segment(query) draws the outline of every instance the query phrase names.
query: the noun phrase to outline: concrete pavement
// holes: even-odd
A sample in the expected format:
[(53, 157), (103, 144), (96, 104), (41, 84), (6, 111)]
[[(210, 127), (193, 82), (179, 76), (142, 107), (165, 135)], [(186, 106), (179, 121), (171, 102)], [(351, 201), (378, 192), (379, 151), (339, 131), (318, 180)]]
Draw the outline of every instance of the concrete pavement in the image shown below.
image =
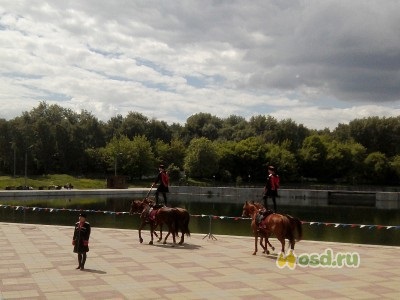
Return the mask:
[[(277, 254), (267, 256), (260, 252), (253, 257), (254, 239), (249, 237), (223, 236), (215, 236), (216, 240), (204, 235), (194, 234), (185, 240), (184, 246), (176, 246), (157, 244), (148, 246), (149, 236), (147, 228), (143, 233), (144, 243), (139, 243), (137, 230), (114, 229), (93, 227), (86, 267), (84, 271), (76, 270), (77, 258), (73, 252), (71, 242), (73, 231), (73, 226), (0, 223), (0, 299), (203, 299), (396, 299), (400, 299), (400, 247), (380, 246), (305, 241), (300, 241), (296, 246), (297, 263), (292, 264), (290, 260), (277, 262)], [(344, 266), (337, 267), (340, 261), (334, 259), (338, 254), (342, 255)], [(279, 248), (277, 240), (271, 239), (272, 244)], [(331, 267), (335, 262), (336, 267)]]

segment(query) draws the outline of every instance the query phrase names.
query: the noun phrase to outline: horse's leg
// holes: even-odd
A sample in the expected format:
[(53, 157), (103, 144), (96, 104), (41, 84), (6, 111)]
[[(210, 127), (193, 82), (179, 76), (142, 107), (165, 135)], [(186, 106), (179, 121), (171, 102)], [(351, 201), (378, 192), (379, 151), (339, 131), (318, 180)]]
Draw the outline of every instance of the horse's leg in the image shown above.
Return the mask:
[[(268, 236), (263, 236), (265, 237), (261, 237), (260, 240), (260, 245), (263, 247), (264, 251), (262, 252), (268, 255), (270, 254), (270, 251), (268, 249), (268, 245), (270, 245), (271, 246), (270, 242), (269, 244)], [(264, 240), (265, 238), (265, 245), (264, 243), (262, 244), (261, 245), (261, 240)], [(274, 247), (270, 247), (272, 248)]]
[(263, 253), (266, 253), (268, 251), (265, 246), (264, 243), (264, 238), (261, 234), (260, 236), (260, 241), (259, 245), (262, 247), (263, 251)]
[(172, 232), (173, 242), (173, 246), (172, 244), (173, 248), (176, 244), (176, 239), (175, 228), (172, 226), (173, 227), (168, 230), (171, 232)]
[(255, 222), (255, 219), (253, 218), (251, 225), (254, 235), (255, 239), (255, 249), (253, 253), (253, 255), (257, 255), (256, 254), (258, 250), (258, 227)]
[(163, 227), (162, 223), (159, 224), (160, 230), (160, 235), (158, 239), (158, 242), (161, 242), (162, 240), (162, 225)]
[(145, 224), (145, 223), (143, 220), (140, 225), (138, 230), (139, 238), (140, 243), (143, 243), (143, 239), (141, 235), (141, 231)]
[(257, 255), (256, 254), (258, 250), (258, 244), (257, 246), (258, 242), (258, 234), (256, 231), (255, 236), (255, 249), (253, 253), (253, 255)]
[(280, 242), (282, 246), (281, 251), (283, 254), (284, 256), (285, 254), (285, 238), (283, 237), (281, 237), (277, 239), (280, 241)]
[[(185, 234), (183, 230), (182, 229), (181, 236), (180, 240), (179, 245), (182, 245), (184, 242), (184, 236)], [(177, 236), (178, 237), (179, 237), (178, 233)]]
[(171, 233), (171, 231), (168, 231), (168, 232), (165, 237), (163, 243), (163, 244), (167, 244), (167, 239)]
[(266, 240), (268, 245), (271, 247), (272, 251), (275, 251), (275, 246), (274, 248), (270, 242), (269, 243), (268, 237)]
[(292, 252), (294, 251), (295, 243), (295, 239), (294, 238), (290, 240), (289, 239), (290, 248)]
[(151, 246), (153, 243), (153, 236), (155, 228), (155, 224), (152, 222), (150, 222), (150, 231), (151, 239), (149, 243)]

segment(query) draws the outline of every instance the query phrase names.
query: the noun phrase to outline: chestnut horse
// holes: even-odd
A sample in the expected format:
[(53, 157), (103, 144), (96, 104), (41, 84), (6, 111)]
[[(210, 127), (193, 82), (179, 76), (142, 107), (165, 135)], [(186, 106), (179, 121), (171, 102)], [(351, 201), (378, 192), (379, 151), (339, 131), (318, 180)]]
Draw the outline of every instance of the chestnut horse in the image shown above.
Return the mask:
[(155, 223), (151, 231), (151, 242), (153, 239), (153, 234), (156, 227), (160, 225), (160, 236), (158, 241), (162, 241), (162, 225), (166, 224), (168, 228), (168, 232), (164, 239), (163, 244), (166, 244), (166, 240), (172, 232), (173, 241), (173, 245), (175, 245), (176, 241), (175, 237), (178, 236), (178, 232), (181, 231), (181, 238), (178, 244), (181, 245), (184, 243), (184, 236), (190, 236), (190, 231), (188, 227), (190, 219), (190, 214), (186, 209), (177, 207), (173, 208), (165, 207), (156, 210), (154, 217)]
[[(261, 232), (260, 233), (259, 231), (255, 233), (258, 233), (260, 237), (260, 245), (263, 249), (264, 250), (263, 253), (270, 254), (269, 250), (266, 247), (263, 242), (264, 238), (265, 239), (267, 244), (271, 247), (272, 251), (276, 250), (275, 249), (269, 241), (267, 237)], [(269, 211), (264, 206), (264, 205), (258, 202), (256, 202), (252, 201), (251, 204), (252, 204), (258, 209), (259, 213), (262, 213), (267, 214)]]
[[(294, 250), (295, 240), (300, 241), (302, 237), (302, 225), (301, 221), (297, 218), (293, 217), (289, 215), (283, 215), (275, 213), (268, 214), (261, 222), (258, 226), (256, 218), (257, 218), (259, 210), (255, 205), (250, 203), (246, 201), (243, 207), (242, 217), (252, 217), (251, 227), (253, 231), (255, 238), (255, 250), (252, 255), (256, 255), (257, 251), (258, 236), (262, 234), (266, 237), (267, 241), (270, 236), (273, 235), (279, 240), (282, 246), (281, 251), (285, 254), (285, 239), (288, 239), (290, 244), (291, 250)], [(267, 245), (265, 245), (266, 250), (267, 252)]]
[(173, 238), (173, 243), (176, 244), (175, 236), (177, 236), (180, 230), (182, 234), (179, 244), (183, 244), (184, 240), (184, 235), (190, 236), (190, 232), (188, 226), (190, 218), (188, 211), (182, 208), (172, 208), (155, 206), (153, 201), (146, 198), (143, 200), (135, 200), (131, 202), (130, 214), (140, 213), (140, 217), (141, 223), (138, 230), (140, 243), (142, 243), (143, 239), (141, 235), (141, 231), (146, 224), (150, 224), (151, 240), (148, 244), (153, 244), (153, 234), (158, 236), (155, 230), (160, 225), (160, 235), (158, 239), (159, 243), (162, 239), (162, 228), (163, 224), (166, 224), (168, 228), (168, 233), (165, 238), (163, 243), (165, 244), (168, 237), (172, 232)]

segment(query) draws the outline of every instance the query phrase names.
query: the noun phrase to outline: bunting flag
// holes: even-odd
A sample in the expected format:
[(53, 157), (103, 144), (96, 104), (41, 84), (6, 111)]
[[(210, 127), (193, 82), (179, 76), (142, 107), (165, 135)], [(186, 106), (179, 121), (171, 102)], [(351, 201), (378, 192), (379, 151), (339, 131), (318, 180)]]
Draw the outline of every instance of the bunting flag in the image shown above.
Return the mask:
[[(53, 213), (62, 212), (74, 212), (99, 213), (113, 215), (126, 215), (131, 213), (122, 211), (115, 212), (115, 211), (86, 210), (79, 209), (53, 208), (29, 207), (20, 206), (6, 205), (0, 204), (0, 208), (9, 208), (18, 211), (41, 211)], [(304, 224), (312, 226), (316, 225), (317, 226), (323, 225), (324, 226), (336, 228), (345, 227), (357, 228), (378, 229), (388, 229), (400, 230), (400, 225), (390, 225), (388, 226), (384, 225), (362, 224), (335, 223), (326, 222), (304, 221), (300, 221)], [(218, 219), (222, 220), (227, 219), (231, 219), (236, 221), (243, 220), (251, 220), (251, 218), (241, 217), (218, 216), (214, 215), (208, 215), (202, 214), (200, 215), (191, 215), (191, 217), (198, 217), (203, 218)]]

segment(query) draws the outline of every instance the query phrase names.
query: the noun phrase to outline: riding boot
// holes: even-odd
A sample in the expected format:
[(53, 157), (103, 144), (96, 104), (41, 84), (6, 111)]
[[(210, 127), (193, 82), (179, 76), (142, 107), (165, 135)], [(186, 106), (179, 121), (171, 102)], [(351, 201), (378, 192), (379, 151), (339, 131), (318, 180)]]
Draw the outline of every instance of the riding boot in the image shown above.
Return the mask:
[(81, 259), (80, 269), (83, 270), (84, 268), (84, 267), (86, 260), (87, 256), (85, 251), (83, 254), (82, 252), (82, 261)]
[(82, 254), (80, 253), (78, 253), (78, 267), (75, 269), (81, 269)]

